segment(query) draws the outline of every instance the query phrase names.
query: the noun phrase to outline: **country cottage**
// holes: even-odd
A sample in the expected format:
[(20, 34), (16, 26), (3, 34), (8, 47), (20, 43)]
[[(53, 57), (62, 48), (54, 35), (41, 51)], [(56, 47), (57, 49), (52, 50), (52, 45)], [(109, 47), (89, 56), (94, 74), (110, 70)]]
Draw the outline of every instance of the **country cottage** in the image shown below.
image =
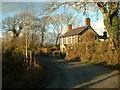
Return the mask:
[(80, 27), (79, 27), (72, 29), (72, 25), (70, 25), (72, 24), (68, 25), (68, 32), (67, 32), (62, 36), (60, 38), (60, 50), (63, 54), (64, 53), (66, 52), (66, 48), (67, 44), (71, 44), (85, 42), (93, 41), (97, 39), (103, 40), (107, 40), (108, 39), (107, 34), (107, 32), (105, 31), (103, 32), (103, 36), (98, 35), (95, 30), (91, 27), (90, 22), (90, 18), (86, 18), (85, 20), (85, 24), (87, 25)]

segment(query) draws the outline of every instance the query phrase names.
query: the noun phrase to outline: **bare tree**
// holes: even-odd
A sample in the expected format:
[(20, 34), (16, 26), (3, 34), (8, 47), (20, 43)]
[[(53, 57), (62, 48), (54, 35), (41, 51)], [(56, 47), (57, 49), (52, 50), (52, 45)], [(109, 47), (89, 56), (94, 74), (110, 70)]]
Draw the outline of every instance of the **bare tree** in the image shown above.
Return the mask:
[[(12, 43), (15, 43), (16, 40), (19, 36), (22, 29), (23, 23), (21, 22), (20, 24), (20, 20), (22, 20), (16, 17), (12, 18), (13, 17), (9, 17), (9, 18), (5, 20), (2, 22), (3, 26), (2, 28), (7, 31), (12, 31), (13, 35)], [(17, 31), (16, 26), (18, 26), (18, 30)]]
[(110, 37), (110, 41), (115, 44), (113, 45), (116, 46), (115, 43), (115, 42), (119, 41), (119, 33), (120, 35), (119, 26), (119, 19), (118, 14), (119, 16), (118, 10), (119, 4), (118, 0), (115, 2), (98, 2), (95, 0), (94, 1), (94, 2), (53, 2), (48, 5), (48, 10), (54, 11), (62, 6), (71, 6), (77, 10), (81, 10), (81, 9), (85, 8), (83, 12), (84, 13), (86, 13), (85, 10), (86, 12), (86, 8), (85, 7), (89, 4), (90, 6), (90, 3), (91, 3), (97, 6), (97, 8), (101, 11), (104, 18), (104, 24), (108, 32)]
[(37, 23), (35, 27), (36, 27), (36, 35), (38, 39), (40, 42), (39, 42), (41, 47), (43, 47), (44, 46), (45, 38), (46, 40), (45, 35), (46, 35), (49, 22), (49, 17), (48, 16), (44, 16), (46, 17), (39, 18), (38, 17), (36, 21)]
[(80, 23), (80, 19), (79, 19), (76, 17), (74, 17), (74, 14), (70, 12), (65, 12), (59, 15), (51, 16), (50, 18), (50, 22), (51, 22), (53, 29), (52, 27), (55, 39), (55, 45), (57, 46), (59, 43), (59, 39), (60, 37), (63, 33), (64, 32), (68, 31), (66, 30), (66, 26), (69, 24), (73, 24), (71, 25), (75, 26), (79, 25), (77, 24)]
[(52, 26), (53, 31), (55, 39), (55, 45), (57, 46), (59, 38), (61, 34), (64, 29), (62, 28), (64, 27), (62, 21), (63, 23), (61, 16), (59, 14), (58, 16), (54, 16), (50, 17), (50, 19)]
[(3, 31), (4, 29), (6, 33), (7, 32), (12, 31), (13, 35), (13, 37), (11, 43), (14, 44), (16, 43), (19, 36), (22, 30), (25, 30), (25, 26), (28, 25), (29, 26), (27, 21), (30, 20), (32, 21), (33, 17), (34, 19), (35, 17), (32, 13), (27, 10), (26, 11), (18, 13), (18, 14), (12, 17), (8, 17), (8, 18), (2, 21), (2, 25)]

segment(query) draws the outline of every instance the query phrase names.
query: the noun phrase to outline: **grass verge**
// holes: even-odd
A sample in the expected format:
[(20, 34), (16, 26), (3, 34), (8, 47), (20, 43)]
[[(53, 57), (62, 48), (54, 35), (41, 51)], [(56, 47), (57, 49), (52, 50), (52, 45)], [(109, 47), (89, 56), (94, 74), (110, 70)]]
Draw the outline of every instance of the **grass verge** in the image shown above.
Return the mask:
[(84, 61), (79, 61), (82, 63), (86, 63), (90, 64), (99, 65), (110, 68), (116, 70), (120, 70), (120, 65), (119, 64), (113, 65), (109, 65), (103, 62), (96, 62)]

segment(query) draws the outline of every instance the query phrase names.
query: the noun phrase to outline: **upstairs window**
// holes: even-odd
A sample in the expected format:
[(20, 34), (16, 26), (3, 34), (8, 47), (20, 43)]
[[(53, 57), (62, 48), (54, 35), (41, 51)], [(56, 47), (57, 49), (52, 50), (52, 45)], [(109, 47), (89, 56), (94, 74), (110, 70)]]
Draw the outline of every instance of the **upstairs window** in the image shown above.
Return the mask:
[(71, 37), (68, 37), (68, 44), (72, 43), (71, 42)]
[(73, 36), (72, 39), (72, 43), (75, 43), (75, 36)]

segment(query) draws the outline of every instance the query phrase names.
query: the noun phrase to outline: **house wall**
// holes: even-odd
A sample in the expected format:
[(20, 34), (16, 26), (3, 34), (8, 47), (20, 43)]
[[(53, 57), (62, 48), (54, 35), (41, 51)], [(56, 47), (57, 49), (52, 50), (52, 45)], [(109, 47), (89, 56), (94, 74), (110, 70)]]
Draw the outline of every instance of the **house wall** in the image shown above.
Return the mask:
[(78, 35), (78, 43), (82, 42), (81, 41), (81, 35)]
[(66, 50), (65, 44), (72, 44), (77, 43), (86, 42), (93, 41), (97, 39), (97, 35), (91, 28), (87, 30), (84, 34), (80, 35), (68, 36), (69, 37), (60, 38), (60, 43), (61, 41), (60, 46), (60, 50), (61, 52), (65, 52)]
[(60, 50), (62, 53), (66, 52), (66, 46), (64, 45), (69, 44), (79, 43), (78, 42), (78, 35), (73, 35), (75, 36), (70, 36), (62, 38), (60, 38)]
[(78, 37), (80, 36), (76, 35), (75, 36), (75, 43), (78, 43)]
[(60, 38), (60, 50), (63, 54), (64, 52), (65, 54), (66, 50), (65, 44), (67, 44), (67, 37), (63, 38)]
[(80, 42), (86, 42), (93, 41), (97, 39), (97, 35), (91, 28), (89, 29), (83, 34), (79, 37)]

